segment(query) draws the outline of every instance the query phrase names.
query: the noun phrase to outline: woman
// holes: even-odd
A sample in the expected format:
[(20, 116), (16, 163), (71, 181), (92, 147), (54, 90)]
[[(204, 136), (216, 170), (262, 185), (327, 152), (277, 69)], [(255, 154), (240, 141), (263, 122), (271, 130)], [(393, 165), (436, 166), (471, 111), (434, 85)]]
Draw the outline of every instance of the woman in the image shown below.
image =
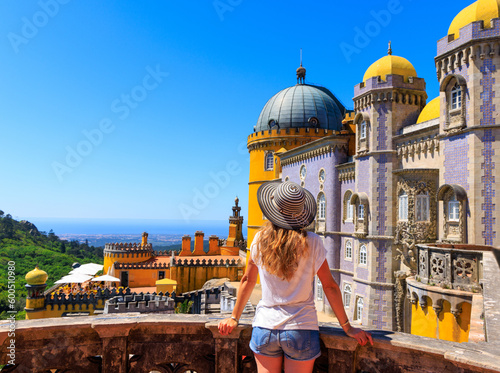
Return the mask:
[(236, 303), (231, 317), (219, 322), (219, 330), (222, 335), (230, 334), (237, 325), (239, 319), (256, 283), (259, 273), (262, 290), (262, 298), (256, 309), (250, 346), (255, 355), (259, 373), (282, 373), (283, 357), (285, 372), (312, 372), (315, 359), (320, 356), (319, 330), (317, 317), (313, 296), (313, 283), (316, 273), (322, 283), (324, 292), (345, 333), (363, 345), (369, 342), (373, 345), (372, 336), (368, 333), (350, 325), (343, 306), (340, 289), (332, 277), (326, 258), (326, 251), (319, 235), (302, 230), (312, 223), (316, 215), (316, 202), (311, 193), (292, 182), (267, 182), (258, 189), (257, 196), (260, 207), (268, 222), (256, 235), (250, 249), (251, 256), (241, 282)]

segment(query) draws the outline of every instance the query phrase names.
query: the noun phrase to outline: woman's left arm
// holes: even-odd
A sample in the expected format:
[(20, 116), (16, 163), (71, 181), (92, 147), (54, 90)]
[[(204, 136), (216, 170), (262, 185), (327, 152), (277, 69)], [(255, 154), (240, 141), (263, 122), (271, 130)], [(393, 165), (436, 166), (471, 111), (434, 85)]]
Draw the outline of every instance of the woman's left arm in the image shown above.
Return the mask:
[(251, 295), (257, 281), (258, 273), (258, 268), (252, 259), (250, 257), (245, 273), (240, 282), (240, 286), (237, 294), (237, 298), (231, 317), (220, 321), (218, 325), (219, 332), (223, 335), (227, 335), (231, 333), (234, 328), (238, 325), (238, 321)]

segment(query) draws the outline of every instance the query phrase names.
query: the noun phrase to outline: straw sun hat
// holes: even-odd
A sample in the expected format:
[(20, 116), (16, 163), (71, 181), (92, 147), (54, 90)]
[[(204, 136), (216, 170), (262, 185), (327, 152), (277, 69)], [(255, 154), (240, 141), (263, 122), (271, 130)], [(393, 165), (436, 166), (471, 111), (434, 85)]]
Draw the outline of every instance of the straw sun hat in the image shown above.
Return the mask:
[(295, 230), (309, 226), (316, 217), (317, 205), (315, 199), (311, 193), (294, 182), (287, 181), (287, 182), (274, 181), (262, 184), (257, 191), (257, 198), (261, 209), (266, 218), (278, 227)]

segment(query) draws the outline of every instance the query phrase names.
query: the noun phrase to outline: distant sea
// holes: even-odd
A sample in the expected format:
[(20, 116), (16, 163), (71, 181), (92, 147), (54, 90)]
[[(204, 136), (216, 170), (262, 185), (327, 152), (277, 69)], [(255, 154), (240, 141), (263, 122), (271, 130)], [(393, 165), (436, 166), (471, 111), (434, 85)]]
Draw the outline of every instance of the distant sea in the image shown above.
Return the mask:
[[(146, 231), (150, 234), (188, 234), (194, 236), (194, 233), (199, 230), (204, 232), (206, 238), (210, 235), (216, 235), (222, 237), (227, 237), (229, 228), (229, 220), (194, 220), (187, 222), (183, 220), (151, 219), (107, 219), (97, 218), (93, 219), (87, 218), (83, 219), (77, 218), (35, 218), (13, 217), (19, 220), (27, 220), (36, 225), (39, 230), (48, 232), (52, 229), (56, 235), (61, 234), (85, 234), (89, 235), (112, 234), (118, 235), (133, 234), (141, 234)], [(246, 233), (246, 225), (243, 228), (244, 236)]]

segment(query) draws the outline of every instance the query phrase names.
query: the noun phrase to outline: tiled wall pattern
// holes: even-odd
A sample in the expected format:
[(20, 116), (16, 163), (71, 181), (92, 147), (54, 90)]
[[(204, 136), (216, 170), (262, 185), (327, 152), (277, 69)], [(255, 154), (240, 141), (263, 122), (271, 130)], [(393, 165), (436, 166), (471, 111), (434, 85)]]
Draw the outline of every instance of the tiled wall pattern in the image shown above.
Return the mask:
[(387, 207), (388, 189), (386, 185), (387, 181), (387, 154), (382, 154), (378, 157), (377, 180), (377, 191), (378, 189), (377, 202), (378, 206), (377, 207), (377, 230), (379, 235), (385, 235), (386, 230), (387, 212)]
[[(494, 182), (494, 171), (495, 165), (492, 160), (495, 153), (493, 146), (495, 140), (492, 129), (488, 129), (484, 131), (484, 135), (481, 139), (484, 147), (482, 151), (483, 160), (481, 167), (484, 173), (481, 180), (483, 187), (480, 195), (483, 199), (481, 207), (484, 214), (481, 220), (483, 227), (482, 236), (485, 240), (484, 245), (493, 245), (493, 240), (496, 236), (496, 232), (493, 230), (495, 222), (494, 213), (495, 206), (493, 200), (495, 195)], [(482, 78), (480, 82), (483, 89), (481, 95), (482, 103), (480, 110), (483, 116), (480, 121), (480, 125), (494, 125), (495, 121), (493, 114), (495, 110), (495, 106), (492, 101), (495, 96), (493, 89), (495, 81), (493, 74), (497, 71), (492, 59), (485, 59), (481, 68)]]
[[(376, 288), (375, 292), (375, 296), (372, 302), (373, 306), (369, 313), (376, 316), (372, 320), (372, 325), (377, 328), (387, 328), (387, 300), (383, 297), (389, 293), (385, 290), (380, 288)], [(386, 274), (387, 270), (386, 266), (387, 260), (387, 248), (386, 243), (379, 243), (376, 260), (376, 271), (377, 275), (376, 280), (378, 282), (386, 282)]]
[(369, 157), (363, 157), (358, 160), (356, 167), (357, 172), (356, 173), (357, 176), (356, 181), (357, 189), (356, 187), (356, 192), (362, 192), (370, 194), (370, 161)]
[(467, 191), (469, 191), (468, 176), (469, 178), (468, 162), (469, 154), (468, 135), (471, 133), (465, 133), (452, 137), (446, 138), (444, 141), (444, 184), (457, 184), (463, 187)]

